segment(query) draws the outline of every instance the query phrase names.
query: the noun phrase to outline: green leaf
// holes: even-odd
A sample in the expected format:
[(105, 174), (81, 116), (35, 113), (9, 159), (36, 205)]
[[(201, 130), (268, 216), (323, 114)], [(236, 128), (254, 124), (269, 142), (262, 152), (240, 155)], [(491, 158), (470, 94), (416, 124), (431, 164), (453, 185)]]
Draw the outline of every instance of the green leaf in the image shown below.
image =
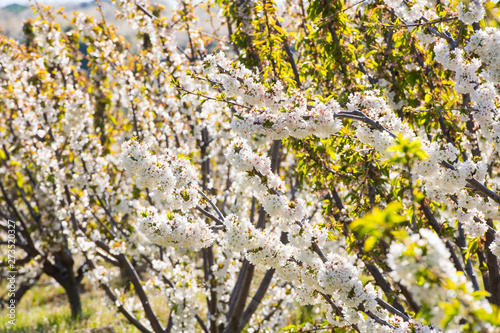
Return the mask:
[(374, 237), (368, 237), (365, 241), (364, 246), (363, 248), (365, 252), (371, 251), (370, 250), (374, 247), (378, 240)]
[(358, 233), (360, 237), (368, 236), (365, 242), (364, 247), (367, 249), (372, 249), (379, 239), (384, 235), (389, 235), (391, 231), (393, 231), (396, 225), (408, 221), (404, 216), (397, 214), (403, 209), (402, 204), (396, 201), (391, 203), (382, 211), (376, 207), (373, 209), (372, 213), (366, 215), (362, 218), (354, 221), (349, 225), (350, 229)]
[(467, 245), (467, 250), (465, 254), (465, 259), (468, 260), (471, 254), (477, 253), (476, 252), (479, 247), (479, 243), (480, 239), (479, 237), (477, 238), (470, 239)]
[(23, 187), (24, 183), (25, 183), (23, 175), (18, 171), (16, 171), (16, 175), (17, 177), (16, 182), (18, 186), (19, 187)]
[(110, 114), (109, 117), (114, 126), (118, 125), (117, 124), (116, 120), (114, 116)]

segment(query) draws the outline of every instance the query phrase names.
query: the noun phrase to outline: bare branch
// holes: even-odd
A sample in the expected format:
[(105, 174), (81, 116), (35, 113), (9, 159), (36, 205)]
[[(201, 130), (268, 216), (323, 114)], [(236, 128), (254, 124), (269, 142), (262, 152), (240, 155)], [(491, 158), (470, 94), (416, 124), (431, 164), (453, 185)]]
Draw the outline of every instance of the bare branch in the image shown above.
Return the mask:
[(209, 197), (205, 195), (202, 191), (198, 191), (204, 198), (206, 201), (210, 203), (210, 204), (214, 209), (217, 213), (221, 221), (225, 221), (223, 220), (225, 219), (223, 215), (216, 205), (212, 201)]
[(458, 17), (452, 17), (448, 18), (444, 18), (426, 22), (422, 23), (411, 24), (397, 25), (388, 25), (382, 24), (382, 26), (390, 28), (398, 28), (417, 27), (427, 25), (437, 24), (438, 23), (454, 20), (458, 19)]

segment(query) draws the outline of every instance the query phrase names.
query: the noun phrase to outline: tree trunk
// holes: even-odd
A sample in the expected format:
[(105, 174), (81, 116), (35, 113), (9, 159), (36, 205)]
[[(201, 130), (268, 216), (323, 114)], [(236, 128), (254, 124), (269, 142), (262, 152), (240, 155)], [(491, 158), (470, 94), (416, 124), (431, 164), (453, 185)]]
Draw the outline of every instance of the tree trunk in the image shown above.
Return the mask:
[(76, 276), (73, 269), (74, 261), (69, 250), (65, 248), (54, 254), (54, 263), (46, 261), (43, 269), (46, 274), (52, 277), (64, 288), (70, 304), (72, 318), (77, 319), (81, 317), (82, 310), (80, 294), (81, 290), (80, 285), (82, 276)]
[(64, 288), (70, 304), (72, 318), (74, 319), (78, 319), (80, 318), (82, 313), (82, 309), (80, 293), (81, 289), (80, 290), (80, 285), (76, 280), (72, 282), (68, 281), (67, 285), (63, 285), (63, 289)]

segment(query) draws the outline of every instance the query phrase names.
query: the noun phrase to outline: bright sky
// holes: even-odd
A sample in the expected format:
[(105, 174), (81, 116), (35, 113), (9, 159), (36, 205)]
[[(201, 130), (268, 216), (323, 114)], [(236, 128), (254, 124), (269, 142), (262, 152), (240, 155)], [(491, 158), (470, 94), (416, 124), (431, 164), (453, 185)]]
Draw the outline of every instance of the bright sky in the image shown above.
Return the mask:
[[(66, 5), (70, 3), (76, 3), (89, 2), (93, 0), (38, 0), (38, 2), (43, 4), (58, 5)], [(26, 5), (29, 6), (35, 3), (33, 2), (35, 1), (23, 0), (0, 0), (0, 8), (12, 4)]]
[[(57, 7), (66, 5), (71, 4), (87, 2), (95, 2), (95, 0), (38, 0), (39, 3), (42, 4), (52, 5)], [(0, 8), (13, 4), (16, 4), (30, 6), (34, 4), (34, 0), (0, 0)], [(152, 1), (155, 2), (164, 2), (169, 3), (176, 0), (166, 0), (162, 1)]]

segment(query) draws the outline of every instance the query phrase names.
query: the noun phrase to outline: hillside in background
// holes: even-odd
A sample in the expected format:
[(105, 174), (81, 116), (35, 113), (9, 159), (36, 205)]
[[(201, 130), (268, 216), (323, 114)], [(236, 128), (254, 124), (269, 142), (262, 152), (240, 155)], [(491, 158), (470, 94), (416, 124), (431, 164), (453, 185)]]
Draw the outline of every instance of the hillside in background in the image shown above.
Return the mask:
[[(37, 17), (30, 5), (26, 6), (17, 4), (12, 4), (0, 9), (0, 27), (1, 33), (9, 37), (19, 40), (23, 39), (22, 32), (23, 24), (27, 19)], [(64, 6), (65, 8), (64, 13), (69, 14), (69, 18), (73, 11), (78, 11), (95, 16), (100, 14), (94, 9), (98, 8), (94, 2), (82, 3), (73, 3), (69, 2)], [(103, 1), (103, 9), (105, 9), (106, 19), (112, 20), (115, 24), (114, 16), (115, 17), (113, 5), (107, 0)], [(60, 23), (64, 26), (66, 23), (61, 21)], [(39, 2), (43, 4), (43, 0)], [(57, 8), (57, 5), (52, 7)]]
[[(23, 41), (23, 35), (22, 31), (24, 22), (30, 18), (35, 18), (37, 14), (34, 13), (32, 6), (25, 6), (16, 4), (12, 4), (0, 9), (0, 32), (8, 37), (13, 38), (19, 41)], [(102, 0), (101, 2), (105, 18), (108, 24), (112, 24), (118, 27), (119, 34), (124, 36), (131, 44), (131, 50), (135, 52), (135, 40), (136, 32), (125, 22), (117, 20), (115, 11), (116, 7), (108, 0)], [(72, 16), (72, 12), (81, 12), (85, 14), (99, 18), (101, 14), (98, 12), (96, 3), (93, 1), (85, 3), (74, 3), (68, 2), (64, 7), (64, 12), (67, 16), (67, 21), (58, 17), (57, 22), (62, 25), (63, 31), (68, 25), (68, 21), (70, 21)], [(156, 0), (152, 0), (151, 3), (161, 3), (165, 5), (166, 9), (163, 15), (168, 15), (172, 6), (173, 1), (166, 0), (160, 1)], [(204, 23), (208, 17), (204, 11), (199, 11), (198, 15), (201, 25), (205, 27)], [(187, 44), (187, 39), (183, 34), (178, 35), (179, 46), (183, 47)], [(60, 8), (54, 5), (53, 8)]]

